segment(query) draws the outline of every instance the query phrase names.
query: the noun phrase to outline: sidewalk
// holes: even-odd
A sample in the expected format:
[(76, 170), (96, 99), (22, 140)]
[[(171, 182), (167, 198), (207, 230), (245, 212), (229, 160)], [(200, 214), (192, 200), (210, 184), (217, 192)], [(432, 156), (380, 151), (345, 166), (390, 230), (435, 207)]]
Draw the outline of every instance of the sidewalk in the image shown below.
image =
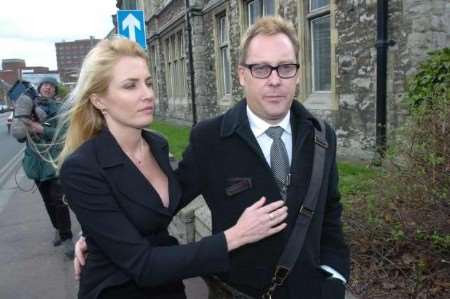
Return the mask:
[[(72, 263), (64, 256), (62, 247), (53, 247), (51, 243), (53, 236), (53, 231), (45, 211), (42, 201), (38, 192), (25, 192), (18, 189), (15, 182), (15, 176), (21, 188), (28, 190), (33, 186), (32, 182), (24, 177), (23, 171), (20, 170), (7, 181), (2, 187), (2, 201), (4, 205), (3, 210), (0, 215), (0, 262), (1, 266), (0, 277), (0, 298), (10, 299), (49, 298), (75, 298), (76, 286), (73, 276)], [(74, 224), (74, 233), (79, 232), (79, 226)]]
[[(71, 299), (76, 298), (77, 290), (77, 283), (73, 277), (73, 263), (64, 256), (62, 247), (53, 247), (51, 243), (53, 236), (53, 231), (42, 201), (36, 187), (31, 191), (25, 192), (33, 187), (33, 183), (25, 177), (22, 169), (16, 167), (17, 172), (13, 172), (0, 188), (0, 299)], [(189, 299), (207, 299), (208, 292), (205, 283), (199, 278), (185, 280), (186, 290)], [(80, 227), (72, 213), (72, 226), (74, 235), (78, 234)], [(15, 180), (21, 188), (26, 191), (18, 189)]]

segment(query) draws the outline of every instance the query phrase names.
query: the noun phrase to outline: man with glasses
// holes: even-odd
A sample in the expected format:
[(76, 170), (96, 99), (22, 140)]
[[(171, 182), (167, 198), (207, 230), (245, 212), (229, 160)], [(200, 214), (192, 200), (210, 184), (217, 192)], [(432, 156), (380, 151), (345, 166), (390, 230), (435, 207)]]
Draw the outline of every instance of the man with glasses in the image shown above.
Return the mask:
[(346, 280), (349, 276), (349, 253), (345, 244), (340, 221), (342, 208), (337, 184), (338, 180), (336, 165), (336, 136), (330, 126), (326, 125), (326, 150), (323, 177), (316, 206), (299, 255), (282, 284), (275, 287), (273, 291), (268, 293), (280, 258), (286, 246), (310, 184), (321, 184), (312, 178), (315, 143), (314, 128), (320, 129), (319, 121), (298, 102), (294, 100), (299, 79), (298, 64), (299, 43), (293, 25), (279, 17), (263, 17), (249, 28), (241, 42), (238, 71), (239, 81), (244, 90), (245, 98), (221, 116), (199, 123), (191, 132), (190, 142), (177, 171), (184, 190), (184, 198), (186, 203), (201, 193), (211, 209), (213, 232), (220, 231), (232, 225), (245, 208), (262, 196), (266, 196), (268, 203), (283, 198), (288, 208), (287, 229), (274, 236), (244, 247), (230, 254), (230, 271), (219, 275), (221, 281), (238, 290), (230, 298), (297, 298), (344, 298)]
[[(346, 280), (349, 276), (349, 256), (342, 232), (340, 218), (342, 209), (337, 185), (338, 179), (336, 164), (336, 139), (334, 131), (327, 124), (324, 130), (326, 148), (323, 168), (319, 172), (321, 179), (313, 175), (317, 137), (314, 133), (321, 128), (319, 121), (294, 99), (299, 78), (298, 65), (299, 42), (293, 25), (279, 17), (263, 17), (249, 28), (241, 43), (238, 71), (240, 83), (244, 90), (245, 98), (224, 114), (212, 119), (201, 122), (192, 129), (190, 143), (176, 172), (184, 190), (181, 208), (202, 193), (211, 211), (213, 232), (221, 231), (233, 225), (244, 210), (264, 195), (269, 203), (283, 198), (288, 208), (287, 229), (275, 235), (231, 252), (229, 272), (218, 274), (219, 280), (212, 280), (216, 287), (224, 290), (219, 294), (209, 294), (212, 299), (231, 298), (317, 299), (322, 298), (339, 299), (344, 297)], [(310, 224), (306, 231), (303, 244), (297, 253), (294, 249), (296, 244), (289, 241), (300, 216), (309, 218)], [(313, 184), (319, 185), (317, 202), (313, 210), (303, 209), (309, 188)], [(294, 262), (288, 271), (278, 265), (280, 257), (284, 255), (286, 249)], [(274, 274), (281, 274), (284, 282), (279, 281), (277, 275), (274, 283)], [(305, 223), (299, 223), (300, 230), (305, 227)]]

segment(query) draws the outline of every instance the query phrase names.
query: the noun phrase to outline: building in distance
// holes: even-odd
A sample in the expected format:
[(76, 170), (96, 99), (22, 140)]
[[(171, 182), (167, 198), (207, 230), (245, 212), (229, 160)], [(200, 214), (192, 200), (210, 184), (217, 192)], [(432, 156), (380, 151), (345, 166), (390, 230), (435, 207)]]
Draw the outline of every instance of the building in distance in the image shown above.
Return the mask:
[(0, 79), (4, 81), (10, 85), (15, 84), (16, 80), (21, 79), (21, 70), (26, 67), (26, 63), (24, 59), (13, 58), (11, 59), (3, 59), (2, 62), (2, 69), (0, 72)]
[(64, 41), (55, 43), (57, 60), (57, 65), (60, 75), (62, 83), (70, 87), (75, 85), (78, 78), (82, 63), (87, 53), (100, 41), (92, 36), (88, 39), (77, 40), (71, 41)]

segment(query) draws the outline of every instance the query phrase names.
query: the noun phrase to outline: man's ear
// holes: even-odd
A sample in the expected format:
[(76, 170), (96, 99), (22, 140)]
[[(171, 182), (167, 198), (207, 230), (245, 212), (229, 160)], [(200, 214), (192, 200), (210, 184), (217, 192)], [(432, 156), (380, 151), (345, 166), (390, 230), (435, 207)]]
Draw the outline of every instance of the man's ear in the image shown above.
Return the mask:
[(103, 101), (101, 97), (100, 97), (96, 94), (92, 94), (89, 98), (90, 101), (92, 105), (96, 108), (101, 111), (105, 109), (105, 104), (104, 106)]
[(237, 72), (239, 79), (240, 84), (243, 88), (245, 85), (245, 68), (243, 67), (244, 66), (238, 65), (237, 70)]

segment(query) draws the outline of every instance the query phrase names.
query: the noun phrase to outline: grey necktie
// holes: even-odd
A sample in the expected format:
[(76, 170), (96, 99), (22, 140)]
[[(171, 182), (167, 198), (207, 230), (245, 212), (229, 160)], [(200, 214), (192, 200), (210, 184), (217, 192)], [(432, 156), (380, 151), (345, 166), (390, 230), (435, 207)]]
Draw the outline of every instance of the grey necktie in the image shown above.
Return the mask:
[(281, 136), (283, 133), (283, 129), (279, 125), (274, 127), (269, 127), (265, 132), (273, 141), (271, 146), (270, 151), (271, 168), (275, 178), (280, 190), (283, 200), (286, 200), (286, 195), (287, 179), (289, 171), (289, 161), (286, 149), (284, 143), (281, 138)]

